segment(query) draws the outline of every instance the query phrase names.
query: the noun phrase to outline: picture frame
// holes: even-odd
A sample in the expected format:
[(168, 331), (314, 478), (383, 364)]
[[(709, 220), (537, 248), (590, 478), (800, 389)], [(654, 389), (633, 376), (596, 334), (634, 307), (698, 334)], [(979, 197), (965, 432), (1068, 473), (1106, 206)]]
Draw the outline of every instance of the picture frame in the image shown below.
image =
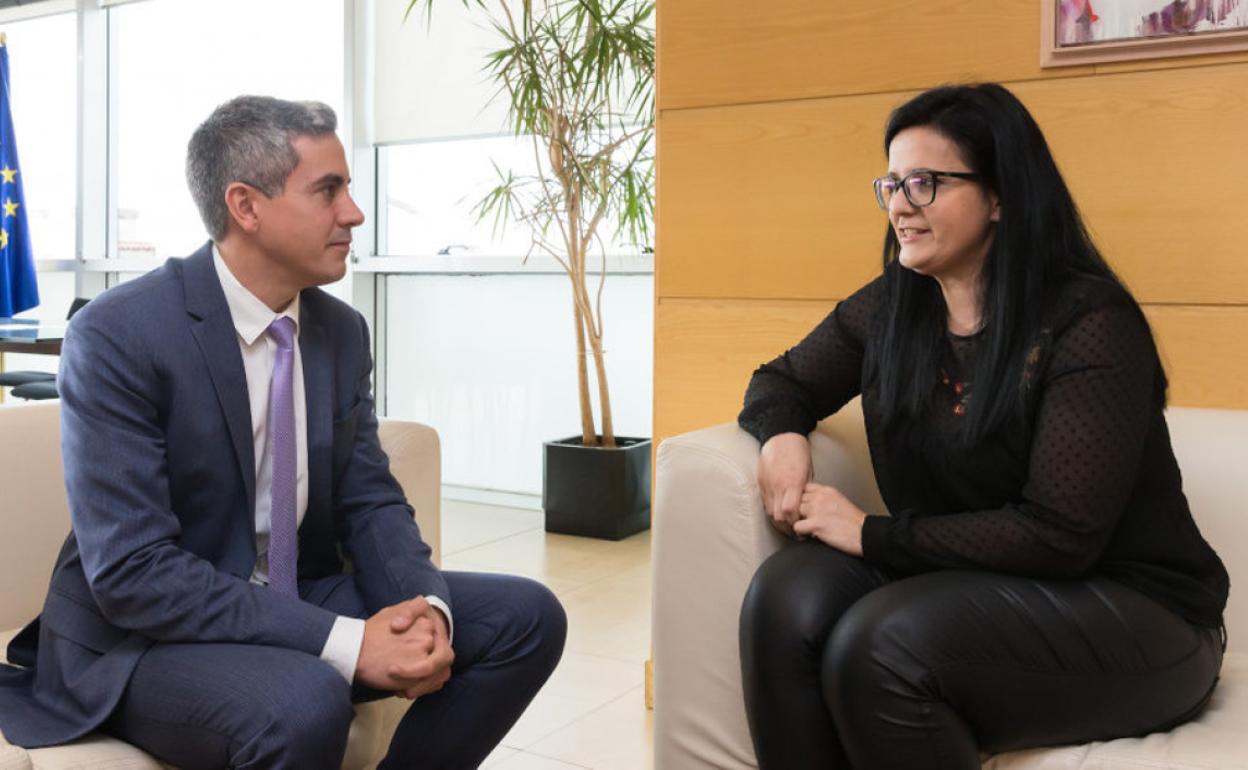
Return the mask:
[[(1040, 0), (1041, 12), (1040, 67), (1045, 68), (1219, 53), (1248, 52), (1248, 0), (1050, 0)], [(1196, 24), (1191, 17), (1182, 15), (1193, 11), (1206, 13)], [(1219, 13), (1225, 14), (1218, 27), (1206, 16)], [(1099, 23), (1110, 29), (1095, 29)], [(1138, 26), (1132, 23), (1137, 17), (1140, 21)]]

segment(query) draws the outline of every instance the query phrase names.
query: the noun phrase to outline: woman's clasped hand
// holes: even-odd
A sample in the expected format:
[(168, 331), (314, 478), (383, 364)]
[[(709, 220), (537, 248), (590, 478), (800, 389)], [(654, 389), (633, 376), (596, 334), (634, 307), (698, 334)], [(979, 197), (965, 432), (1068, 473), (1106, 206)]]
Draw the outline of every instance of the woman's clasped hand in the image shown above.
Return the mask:
[(861, 535), (862, 527), (867, 515), (835, 487), (814, 483), (809, 443), (805, 436), (797, 433), (783, 433), (772, 437), (764, 446), (760, 455), (758, 480), (765, 510), (772, 524), (783, 534), (800, 538), (813, 537), (850, 555), (862, 556)]

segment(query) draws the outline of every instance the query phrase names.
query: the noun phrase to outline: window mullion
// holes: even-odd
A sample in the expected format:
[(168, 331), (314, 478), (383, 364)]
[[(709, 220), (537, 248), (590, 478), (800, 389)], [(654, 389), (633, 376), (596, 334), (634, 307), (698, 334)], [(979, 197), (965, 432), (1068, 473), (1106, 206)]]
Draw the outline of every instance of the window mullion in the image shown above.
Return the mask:
[(89, 0), (81, 0), (77, 12), (78, 48), (78, 161), (76, 258), (79, 262), (76, 278), (77, 296), (93, 296), (104, 289), (103, 275), (85, 268), (85, 261), (105, 258), (109, 252), (109, 212), (110, 146), (113, 140), (109, 128), (110, 66), (101, 67), (98, 63), (109, 61), (109, 35), (108, 12)]

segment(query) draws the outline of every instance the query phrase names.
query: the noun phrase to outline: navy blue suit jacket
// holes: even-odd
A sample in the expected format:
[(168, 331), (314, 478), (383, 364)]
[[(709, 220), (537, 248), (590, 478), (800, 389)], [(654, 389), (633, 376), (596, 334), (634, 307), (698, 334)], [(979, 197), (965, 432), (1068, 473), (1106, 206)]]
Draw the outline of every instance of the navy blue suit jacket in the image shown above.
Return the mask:
[[(255, 562), (255, 463), (247, 385), (235, 329), (207, 245), (188, 258), (171, 260), (151, 273), (103, 293), (75, 316), (64, 342), (60, 374), (63, 456), (73, 530), (58, 556), (42, 614), (10, 645), (9, 659), (29, 668), (0, 670), (0, 728), (12, 743), (33, 747), (69, 741), (99, 726), (113, 710), (140, 656), (152, 643), (228, 642), (277, 646), (319, 655), (335, 618), (331, 612), (249, 583)], [(306, 394), (309, 492), (307, 514), (299, 530), (301, 580), (355, 571), (358, 586), (370, 611), (422, 594), (452, 599), (379, 445), (370, 384), (371, 358), (366, 322), (354, 309), (316, 288), (301, 293), (300, 340)]]

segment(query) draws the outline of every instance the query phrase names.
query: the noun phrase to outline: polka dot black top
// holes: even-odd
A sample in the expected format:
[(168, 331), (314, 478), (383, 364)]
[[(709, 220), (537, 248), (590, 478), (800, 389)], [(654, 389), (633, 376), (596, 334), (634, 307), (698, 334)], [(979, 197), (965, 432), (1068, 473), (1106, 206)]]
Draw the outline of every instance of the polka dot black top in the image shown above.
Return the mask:
[(1216, 554), (1201, 536), (1191, 516), (1165, 422), (1154, 344), (1149, 329), (1121, 289), (1090, 281), (1072, 282), (1027, 353), (1022, 420), (1011, 421), (971, 447), (961, 440), (960, 425), (975, 388), (970, 380), (979, 336), (949, 336), (926, 417), (912, 424), (884, 429), (875, 389), (863, 385), (863, 362), (870, 359), (873, 324), (881, 303), (880, 278), (845, 300), (799, 344), (753, 373), (739, 424), (762, 442), (781, 432), (809, 433), (819, 421), (861, 393), (876, 480), (891, 516), (869, 516), (863, 530), (864, 559), (900, 575), (938, 569), (980, 569), (1045, 578), (1075, 578), (1095, 573), (1116, 579), (1143, 592), (1195, 624), (1219, 626), (1228, 590), (1228, 575)]

